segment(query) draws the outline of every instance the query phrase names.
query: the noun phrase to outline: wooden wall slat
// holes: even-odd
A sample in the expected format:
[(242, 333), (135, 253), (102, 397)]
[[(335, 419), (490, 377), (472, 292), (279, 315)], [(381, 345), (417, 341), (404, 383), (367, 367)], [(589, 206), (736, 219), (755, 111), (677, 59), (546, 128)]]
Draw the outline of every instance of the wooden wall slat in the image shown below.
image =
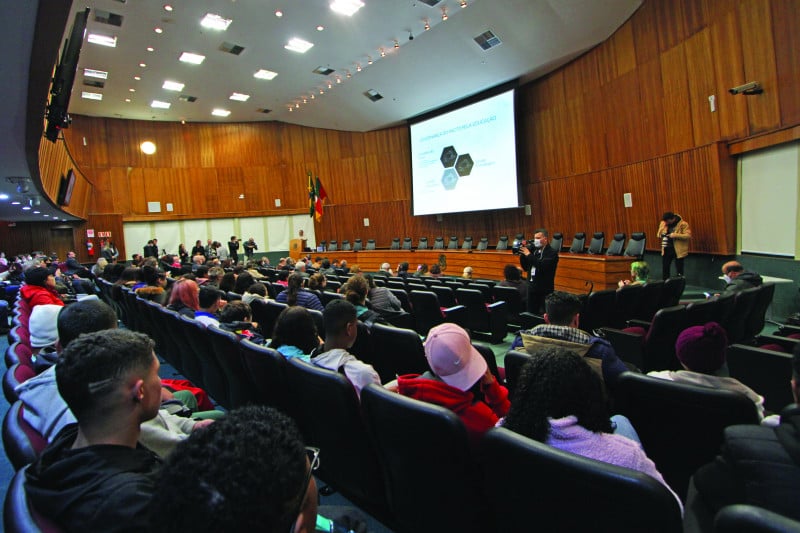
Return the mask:
[(742, 32), (744, 66), (746, 79), (741, 82), (759, 81), (765, 90), (763, 94), (752, 96), (738, 95), (748, 100), (748, 117), (750, 125), (750, 134), (768, 131), (780, 126), (777, 79), (770, 7), (770, 0), (750, 0), (741, 3), (740, 23)]
[(772, 10), (772, 21), (776, 59), (777, 86), (781, 113), (781, 121), (784, 126), (800, 123), (800, 91), (797, 86), (797, 81), (800, 77), (800, 11), (796, 0), (774, 0), (770, 3)]

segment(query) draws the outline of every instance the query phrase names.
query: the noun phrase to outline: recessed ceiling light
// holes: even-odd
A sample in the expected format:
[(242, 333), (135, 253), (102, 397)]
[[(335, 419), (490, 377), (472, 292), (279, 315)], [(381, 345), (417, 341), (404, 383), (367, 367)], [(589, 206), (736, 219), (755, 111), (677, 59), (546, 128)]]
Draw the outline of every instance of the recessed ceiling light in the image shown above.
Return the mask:
[(137, 90), (134, 88), (129, 88), (129, 92), (134, 92)]
[(207, 28), (219, 30), (226, 30), (233, 20), (229, 19), (226, 19), (217, 14), (207, 13), (201, 21), (201, 25)]
[(4, 194), (0, 194), (0, 200), (8, 200), (9, 198), (9, 196), (8, 195), (3, 193)]
[(131, 99), (130, 98), (126, 98), (124, 101), (127, 103), (130, 103), (131, 101)]
[(164, 89), (174, 91), (182, 91), (185, 85), (183, 83), (166, 80), (163, 84), (162, 87)]
[(168, 109), (169, 109), (171, 105), (170, 103), (156, 100), (151, 101), (151, 107), (155, 108)]
[(173, 6), (169, 4), (165, 4), (163, 7), (165, 11), (172, 12), (173, 10)]
[(94, 100), (98, 100), (98, 101), (102, 100), (103, 96), (101, 93), (97, 93), (85, 91), (83, 91), (81, 95), (82, 98), (87, 99)]
[(154, 52), (154, 47), (152, 47), (150, 46), (145, 49), (149, 52)]
[(146, 63), (142, 62), (140, 64), (139, 62), (139, 67), (144, 68), (146, 68)]
[(316, 28), (318, 32), (319, 31), (320, 32), (324, 30), (324, 26), (320, 25), (319, 24)]
[(20, 205), (21, 202), (17, 201), (13, 201), (12, 200), (11, 205)]
[(49, 214), (43, 214), (44, 217), (49, 217)]
[(84, 68), (84, 76), (89, 77), (101, 79), (107, 79), (108, 73), (109, 72), (94, 69)]
[(202, 64), (205, 58), (205, 56), (197, 54), (187, 52), (183, 52), (179, 58), (180, 61), (189, 63), (194, 64)]
[(159, 27), (155, 27), (157, 28), (154, 28), (154, 32), (158, 34), (162, 34), (163, 33), (163, 29)]
[(156, 151), (156, 144), (151, 141), (145, 141), (140, 144), (140, 149), (143, 153), (147, 155), (151, 155), (155, 153)]
[(347, 16), (351, 16), (364, 6), (363, 2), (359, 0), (335, 0), (331, 2), (330, 7), (333, 11)]
[(246, 102), (250, 97), (250, 95), (241, 93), (240, 93), (235, 92), (230, 95), (229, 99), (237, 101)]
[(31, 210), (31, 207), (29, 206), (23, 206), (22, 209), (26, 211)]
[(292, 38), (285, 47), (285, 49), (296, 52), (300, 53), (304, 53), (314, 46), (314, 44), (299, 38)]
[(33, 213), (34, 214), (41, 214), (41, 212), (39, 211), (34, 210)]
[(117, 40), (117, 36), (106, 36), (106, 35), (90, 33), (87, 38), (87, 41), (91, 43), (109, 47), (116, 47)]
[(271, 80), (275, 78), (278, 74), (278, 73), (269, 70), (261, 69), (254, 73), (254, 77), (260, 79)]
[(274, 14), (275, 14), (276, 17), (281, 18), (283, 16), (283, 12), (279, 10), (276, 10)]
[(139, 81), (141, 80), (141, 77), (139, 76), (134, 76), (134, 80)]
[(228, 110), (216, 108), (217, 109), (213, 109), (211, 114), (214, 116), (225, 117), (229, 116), (231, 112)]

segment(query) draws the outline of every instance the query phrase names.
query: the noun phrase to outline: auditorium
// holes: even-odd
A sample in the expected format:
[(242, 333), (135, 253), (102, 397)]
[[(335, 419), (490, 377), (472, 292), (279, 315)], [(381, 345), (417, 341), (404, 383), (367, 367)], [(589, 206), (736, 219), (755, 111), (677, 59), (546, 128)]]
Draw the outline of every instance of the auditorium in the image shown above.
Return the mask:
[[(5, 357), (3, 443), (8, 460), (0, 468), (6, 531), (65, 530), (95, 524), (81, 514), (93, 500), (109, 528), (238, 530), (251, 528), (239, 515), (274, 529), (325, 531), (506, 531), (528, 529), (610, 531), (800, 531), (800, 409), (800, 10), (797, 0), (267, 0), (83, 0), (31, 0), (15, 5), (3, 23), (0, 171), (0, 329)], [(73, 505), (50, 505), (64, 496), (46, 471), (111, 442), (160, 465), (137, 481), (152, 498), (115, 509), (98, 494), (86, 494)], [(83, 403), (102, 397), (130, 427), (100, 422), (102, 415), (70, 403), (68, 363), (84, 344), (88, 355), (152, 346), (162, 390), (160, 407), (150, 396), (157, 388), (150, 367), (119, 367), (109, 385), (93, 372)], [(63, 410), (41, 414), (25, 397), (45, 385)], [(266, 443), (277, 451), (248, 463), (233, 439)], [(215, 446), (228, 469), (200, 461)], [(195, 522), (171, 516), (176, 508), (198, 509)], [(57, 447), (72, 430), (78, 437), (62, 457)], [(58, 338), (76, 327), (70, 348)], [(251, 486), (232, 481), (239, 467)], [(167, 433), (170, 444), (145, 439)], [(87, 477), (95, 463), (76, 470)]]

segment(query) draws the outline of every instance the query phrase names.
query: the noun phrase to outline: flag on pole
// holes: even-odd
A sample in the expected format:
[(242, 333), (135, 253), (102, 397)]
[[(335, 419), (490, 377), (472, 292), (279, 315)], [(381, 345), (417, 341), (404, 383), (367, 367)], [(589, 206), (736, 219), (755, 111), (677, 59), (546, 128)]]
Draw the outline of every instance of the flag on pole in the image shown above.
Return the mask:
[(309, 217), (316, 217), (317, 222), (319, 222), (323, 215), (323, 203), (328, 197), (326, 192), (318, 176), (314, 179), (311, 172), (307, 171), (308, 182), (309, 206)]
[(309, 170), (307, 173), (308, 180), (308, 184), (309, 208), (309, 216), (313, 217), (315, 213), (315, 204), (316, 196), (314, 183), (312, 178), (312, 174)]

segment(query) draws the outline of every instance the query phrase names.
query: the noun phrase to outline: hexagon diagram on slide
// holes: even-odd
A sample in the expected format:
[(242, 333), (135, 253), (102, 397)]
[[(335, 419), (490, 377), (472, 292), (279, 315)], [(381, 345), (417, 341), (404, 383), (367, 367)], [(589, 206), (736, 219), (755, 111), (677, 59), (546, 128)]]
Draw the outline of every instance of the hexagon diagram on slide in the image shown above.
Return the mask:
[(458, 182), (459, 177), (455, 170), (451, 168), (446, 168), (441, 179), (441, 182), (445, 190), (453, 190), (456, 186)]
[(440, 160), (445, 168), (449, 168), (453, 166), (458, 156), (457, 152), (453, 146), (448, 146), (444, 148), (440, 157)]
[(471, 172), (474, 165), (472, 158), (469, 154), (462, 154), (464, 155), (459, 155), (455, 164), (455, 168), (459, 176), (468, 176)]

